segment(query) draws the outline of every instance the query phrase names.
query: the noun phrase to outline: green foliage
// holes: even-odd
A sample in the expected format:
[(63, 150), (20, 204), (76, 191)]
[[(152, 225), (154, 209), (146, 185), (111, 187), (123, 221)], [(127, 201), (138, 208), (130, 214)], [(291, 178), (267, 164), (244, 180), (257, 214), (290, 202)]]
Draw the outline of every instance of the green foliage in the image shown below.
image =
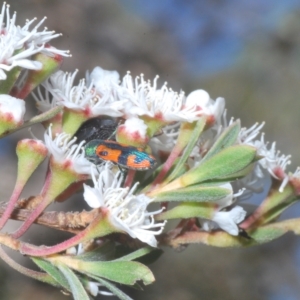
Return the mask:
[(212, 185), (207, 185), (203, 184), (205, 185), (200, 185), (183, 188), (173, 191), (164, 192), (157, 195), (155, 199), (156, 202), (165, 202), (170, 201), (179, 202), (183, 201), (184, 202), (214, 202), (226, 197), (230, 195), (232, 191), (226, 188), (220, 186)]

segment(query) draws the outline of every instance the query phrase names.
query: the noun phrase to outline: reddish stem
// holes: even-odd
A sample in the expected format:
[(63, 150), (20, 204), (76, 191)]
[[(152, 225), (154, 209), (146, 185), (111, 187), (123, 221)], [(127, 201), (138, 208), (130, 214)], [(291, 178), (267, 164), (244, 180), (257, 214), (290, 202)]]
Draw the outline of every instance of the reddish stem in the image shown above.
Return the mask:
[(39, 216), (49, 204), (49, 202), (47, 198), (44, 198), (40, 204), (35, 208), (25, 221), (17, 231), (13, 233), (12, 237), (17, 239), (18, 238), (22, 236), (29, 228), (33, 223)]
[(27, 276), (29, 276), (38, 280), (45, 281), (43, 282), (48, 282), (47, 278), (48, 280), (49, 275), (45, 273), (43, 273), (29, 269), (21, 265), (20, 265), (10, 257), (7, 254), (2, 248), (0, 245), (0, 256), (2, 260), (6, 262), (9, 266), (21, 273)]
[(32, 212), (18, 230), (12, 235), (14, 238), (18, 238), (22, 236), (28, 229), (49, 204), (49, 200), (45, 197), (44, 197), (51, 181), (51, 178), (52, 174), (49, 169), (49, 166), (48, 168), (48, 172), (46, 176), (45, 182), (43, 187), (41, 197), (42, 195), (43, 199), (39, 204)]
[(41, 257), (50, 255), (64, 251), (69, 248), (78, 245), (85, 237), (85, 236), (89, 229), (87, 227), (86, 229), (82, 231), (76, 235), (65, 241), (54, 246), (48, 247), (39, 247), (28, 244), (23, 243), (20, 247), (20, 253), (25, 254), (23, 255), (36, 256)]
[(43, 188), (42, 189), (41, 194), (43, 197), (48, 189), (50, 182), (51, 182), (52, 174), (50, 170), (50, 167), (48, 163), (48, 167), (46, 176)]
[(107, 222), (106, 224), (108, 211), (106, 209), (102, 209), (98, 215), (89, 226), (76, 235), (65, 241), (59, 244), (49, 247), (38, 247), (30, 244), (22, 243), (19, 248), (20, 249), (20, 253), (31, 256), (46, 256), (50, 255), (64, 251), (69, 248), (77, 245), (82, 242), (98, 237), (104, 236), (113, 232), (114, 232), (115, 228), (112, 228)]
[(151, 187), (154, 188), (157, 184), (161, 183), (164, 178), (172, 166), (174, 162), (180, 154), (181, 154), (182, 150), (181, 148), (175, 146), (170, 154), (168, 158), (164, 164), (161, 171), (160, 172), (153, 182)]
[[(15, 207), (15, 205), (17, 202), (22, 191), (24, 186), (23, 184), (17, 184), (12, 194), (7, 206), (0, 220), (0, 228), (1, 230), (10, 217)], [(18, 185), (18, 189), (17, 186), (17, 185)]]
[(256, 211), (247, 218), (240, 224), (239, 225), (240, 228), (246, 230), (250, 228), (261, 216), (262, 214), (261, 215), (261, 210), (258, 208)]

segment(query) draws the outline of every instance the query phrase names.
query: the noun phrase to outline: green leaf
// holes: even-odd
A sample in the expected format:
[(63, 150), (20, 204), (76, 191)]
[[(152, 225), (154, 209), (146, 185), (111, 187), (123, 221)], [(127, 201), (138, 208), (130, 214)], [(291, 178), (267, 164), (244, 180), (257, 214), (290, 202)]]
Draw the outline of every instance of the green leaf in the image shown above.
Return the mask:
[(203, 218), (210, 219), (215, 209), (215, 204), (211, 203), (205, 203), (192, 202), (188, 203), (182, 203), (171, 209), (165, 212), (159, 213), (161, 214), (156, 215), (155, 219), (158, 220), (178, 219), (185, 218), (199, 217)]
[(232, 191), (226, 188), (218, 186), (214, 186), (210, 185), (211, 186), (200, 185), (202, 186), (193, 186), (189, 187), (161, 193), (155, 196), (155, 202), (166, 202), (170, 201), (183, 202), (214, 202), (226, 197), (233, 193)]
[(256, 159), (256, 148), (250, 146), (242, 145), (234, 145), (236, 146), (231, 146), (223, 150), (203, 163), (190, 170), (182, 176), (178, 178), (166, 185), (161, 188), (159, 188), (148, 193), (148, 196), (153, 197), (160, 193), (174, 190), (208, 181), (219, 180), (224, 180), (225, 177), (230, 177), (240, 171), (244, 169)]
[[(220, 178), (220, 180), (225, 181), (233, 181), (237, 179), (241, 178), (249, 174), (253, 170), (254, 164), (255, 163), (252, 163), (250, 164), (244, 168), (238, 171)], [(255, 160), (256, 162), (256, 159)]]
[(290, 199), (290, 201), (282, 203), (279, 204), (271, 209), (266, 213), (262, 215), (262, 217), (258, 219), (258, 223), (261, 225), (262, 224), (266, 224), (271, 222), (272, 221), (277, 219), (285, 210), (298, 201), (297, 197), (293, 197), (295, 198)]
[[(163, 252), (162, 249), (149, 247), (152, 251), (145, 253), (147, 254), (141, 253), (134, 254), (135, 257), (129, 257), (129, 259), (137, 261), (145, 265), (148, 265), (157, 261), (160, 256), (161, 256)], [(128, 256), (132, 251), (132, 249), (124, 245), (118, 245), (116, 248), (116, 257), (121, 259), (122, 260)]]
[(218, 179), (224, 178), (225, 176), (229, 176), (247, 167), (251, 163), (252, 163), (256, 156), (256, 148), (250, 146), (240, 145), (234, 145), (236, 146), (231, 146), (223, 150), (216, 155), (207, 160), (203, 163), (195, 168), (191, 170), (181, 177), (181, 181), (185, 183), (184, 186), (186, 186), (209, 180)]
[(39, 267), (52, 277), (57, 283), (57, 286), (60, 286), (69, 291), (70, 291), (70, 287), (67, 280), (66, 279), (62, 273), (53, 265), (49, 262), (37, 257), (31, 257), (32, 261)]
[(240, 131), (240, 121), (238, 120), (225, 129), (223, 133), (222, 133), (214, 144), (203, 158), (200, 163), (201, 164), (221, 151), (226, 148), (233, 145), (237, 140), (238, 135)]
[(188, 139), (188, 143), (185, 149), (183, 154), (180, 158), (174, 169), (164, 182), (169, 182), (174, 179), (178, 177), (182, 174), (182, 170), (186, 169), (185, 168), (184, 165), (186, 162), (197, 142), (199, 138), (199, 137), (203, 130), (206, 123), (206, 119), (205, 118), (201, 118), (196, 124), (195, 128), (193, 130), (190, 135), (184, 137)]
[[(295, 219), (290, 219), (279, 222), (274, 223), (263, 226), (262, 229), (270, 229), (275, 230), (277, 229), (286, 232), (290, 231), (297, 235), (300, 235), (300, 218), (293, 218)], [(256, 229), (254, 232), (255, 232), (258, 230)], [(259, 227), (258, 231), (260, 229)]]
[(82, 284), (78, 278), (67, 266), (58, 264), (60, 265), (57, 265), (59, 269), (63, 274), (67, 280), (69, 284), (74, 300), (90, 300), (90, 298), (87, 293)]
[(151, 283), (155, 280), (153, 275), (149, 268), (137, 262), (127, 261), (98, 262), (87, 262), (85, 261), (80, 263), (80, 268), (77, 270), (88, 275), (91, 274), (108, 279), (109, 280), (123, 284), (130, 285), (134, 285), (137, 281), (141, 280), (146, 285)]
[[(164, 165), (160, 165), (159, 167), (155, 169), (153, 173), (151, 173), (151, 175), (147, 177), (147, 179), (141, 182), (138, 186), (136, 192), (137, 194), (142, 193), (146, 193), (152, 185), (153, 182), (162, 169)], [(186, 164), (181, 167), (182, 168), (177, 170), (177, 175), (180, 176), (186, 173), (189, 169), (189, 168)], [(177, 158), (167, 174), (171, 174), (177, 165), (179, 158)], [(139, 173), (141, 173), (142, 172), (137, 172), (135, 179), (135, 181), (139, 181), (140, 183), (140, 178)]]
[(281, 213), (291, 205), (298, 200), (297, 196), (295, 195), (295, 191), (292, 185), (287, 185), (283, 191), (279, 191), (277, 185), (273, 186), (268, 195), (263, 201), (250, 218), (246, 219), (243, 223), (244, 228), (254, 228), (263, 224), (268, 223), (279, 217)]
[(183, 244), (192, 244), (201, 243), (216, 247), (241, 247), (252, 246), (269, 242), (280, 237), (289, 231), (293, 232), (298, 235), (300, 235), (300, 218), (296, 218), (270, 224), (259, 227), (246, 233), (252, 238), (248, 239), (241, 236), (232, 236), (227, 233), (222, 231), (208, 232), (201, 231), (195, 232), (187, 232), (183, 235), (181, 235), (171, 241), (170, 245), (176, 248)]
[(152, 250), (149, 254), (142, 256), (135, 260), (145, 265), (148, 265), (153, 263), (158, 260), (163, 253), (163, 250), (158, 248), (152, 248)]
[(131, 261), (141, 257), (150, 253), (156, 249), (149, 246), (137, 250), (129, 254), (115, 260), (113, 261)]
[(276, 226), (269, 226), (263, 227), (265, 226), (257, 228), (249, 233), (249, 234), (254, 241), (259, 244), (266, 243), (278, 238), (287, 232), (288, 231), (283, 228), (280, 228)]
[(257, 245), (257, 243), (252, 239), (248, 239), (241, 236), (232, 236), (226, 232), (220, 231), (209, 232), (201, 231), (194, 231), (190, 232), (187, 232), (175, 238), (171, 241), (171, 246), (176, 248), (183, 244), (199, 244), (199, 243), (208, 245), (216, 247), (243, 247)]

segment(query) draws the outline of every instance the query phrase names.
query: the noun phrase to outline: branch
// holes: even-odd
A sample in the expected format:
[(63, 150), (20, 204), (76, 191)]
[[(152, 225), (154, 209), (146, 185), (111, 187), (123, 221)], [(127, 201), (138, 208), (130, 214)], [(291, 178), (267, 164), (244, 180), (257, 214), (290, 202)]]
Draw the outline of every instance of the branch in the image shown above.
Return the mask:
[[(82, 229), (86, 228), (95, 218), (98, 214), (98, 210), (91, 210), (93, 211), (71, 212), (58, 212), (54, 211), (50, 212), (44, 212), (36, 219), (34, 223), (62, 231), (70, 232), (75, 234), (79, 233)], [(24, 209), (24, 202), (20, 201), (17, 206), (13, 211), (10, 219), (15, 220), (21, 221), (25, 221), (31, 213), (33, 211), (30, 209)], [(0, 203), (0, 217), (3, 214), (7, 203)]]

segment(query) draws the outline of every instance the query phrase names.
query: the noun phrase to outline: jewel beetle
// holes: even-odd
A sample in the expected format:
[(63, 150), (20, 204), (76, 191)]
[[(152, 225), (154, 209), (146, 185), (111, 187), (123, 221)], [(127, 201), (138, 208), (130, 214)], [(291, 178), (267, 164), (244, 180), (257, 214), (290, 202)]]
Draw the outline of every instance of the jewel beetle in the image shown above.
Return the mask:
[(125, 169), (140, 170), (147, 170), (152, 168), (155, 166), (156, 162), (155, 158), (151, 155), (147, 153), (141, 148), (130, 146), (113, 141), (109, 140), (96, 139), (88, 142), (85, 146), (85, 157), (90, 161), (97, 165), (101, 164), (104, 161), (110, 161)]

